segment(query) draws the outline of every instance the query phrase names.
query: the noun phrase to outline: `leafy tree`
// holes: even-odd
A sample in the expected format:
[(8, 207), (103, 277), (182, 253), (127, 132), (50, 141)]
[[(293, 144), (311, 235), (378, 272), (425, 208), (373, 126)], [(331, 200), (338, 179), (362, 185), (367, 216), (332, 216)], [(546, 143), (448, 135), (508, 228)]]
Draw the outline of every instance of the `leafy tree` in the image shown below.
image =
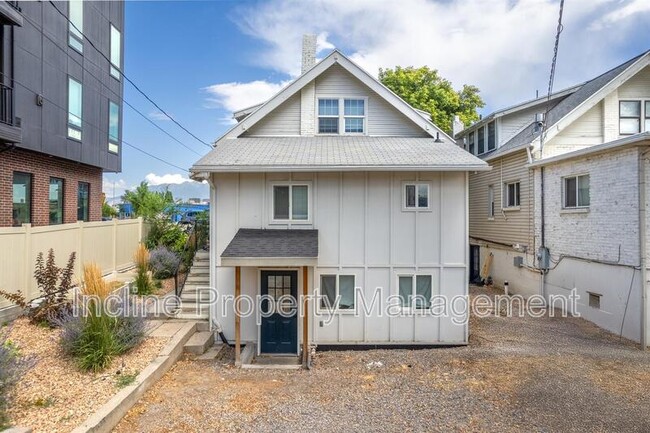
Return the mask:
[(451, 134), (453, 117), (457, 115), (464, 124), (468, 125), (480, 119), (477, 109), (484, 107), (484, 103), (479, 94), (479, 89), (472, 85), (464, 85), (460, 92), (454, 89), (450, 81), (440, 76), (437, 70), (425, 66), (418, 68), (410, 66), (405, 68), (398, 66), (393, 69), (389, 68), (379, 70), (379, 79), (382, 83), (412, 106), (431, 114), (431, 120), (444, 131)]
[(146, 219), (150, 219), (155, 217), (163, 212), (173, 205), (174, 201), (172, 193), (168, 190), (164, 192), (157, 192), (149, 190), (148, 184), (144, 181), (133, 191), (127, 190), (123, 196), (123, 200), (132, 204), (133, 208), (133, 212), (135, 216), (139, 217), (141, 216)]
[(104, 201), (102, 204), (102, 217), (113, 218), (117, 217), (118, 216), (118, 212), (115, 208)]

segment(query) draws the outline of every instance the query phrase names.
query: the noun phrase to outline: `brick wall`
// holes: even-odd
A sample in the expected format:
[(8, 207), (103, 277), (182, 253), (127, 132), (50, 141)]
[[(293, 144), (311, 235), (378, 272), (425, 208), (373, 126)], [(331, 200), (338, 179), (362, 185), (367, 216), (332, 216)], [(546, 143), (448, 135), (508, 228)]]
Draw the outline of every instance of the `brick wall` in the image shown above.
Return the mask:
[(14, 149), (0, 153), (0, 227), (12, 226), (13, 180), (13, 172), (18, 171), (32, 174), (32, 224), (36, 226), (49, 225), (49, 187), (50, 177), (64, 178), (64, 223), (72, 223), (77, 221), (77, 204), (78, 182), (86, 182), (90, 184), (89, 211), (90, 221), (101, 221), (102, 189), (102, 169), (21, 149)]

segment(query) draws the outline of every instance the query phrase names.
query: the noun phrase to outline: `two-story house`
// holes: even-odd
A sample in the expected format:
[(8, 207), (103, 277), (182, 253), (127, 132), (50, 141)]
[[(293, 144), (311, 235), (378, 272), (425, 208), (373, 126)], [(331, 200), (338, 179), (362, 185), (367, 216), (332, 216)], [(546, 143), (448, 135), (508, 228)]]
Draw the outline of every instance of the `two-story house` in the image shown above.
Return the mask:
[[(217, 292), (209, 316), (220, 326), (227, 338), (241, 344), (255, 345), (258, 354), (304, 354), (306, 359), (310, 345), (364, 346), (466, 344), (468, 336), (466, 310), (444, 315), (433, 315), (430, 306), (435, 296), (466, 298), (468, 291), (468, 173), (488, 169), (487, 164), (460, 148), (445, 133), (336, 49), (315, 65), (315, 40), (307, 38), (303, 51), (303, 74), (264, 104), (236, 113), (239, 122), (214, 143), (215, 148), (192, 167), (193, 177), (208, 180), (211, 188), (210, 282)], [(251, 311), (234, 311), (233, 304), (221, 302), (229, 296), (254, 298), (264, 296), (262, 303), (253, 303)], [(298, 300), (301, 312), (266, 314), (286, 296)], [(303, 309), (305, 296), (311, 297)]]
[[(491, 165), (493, 171), (470, 174), (470, 232), (472, 279), (491, 277), (499, 287), (507, 281), (511, 292), (527, 295), (540, 294), (549, 300), (551, 295), (568, 296), (574, 288), (578, 295), (577, 313), (610, 331), (647, 345), (650, 331), (647, 276), (646, 204), (648, 199), (645, 184), (648, 138), (650, 127), (650, 52), (646, 52), (589, 81), (557, 93), (493, 113), (457, 134), (458, 143)], [(485, 267), (488, 274), (479, 275)]]
[(121, 170), (121, 141), (123, 81), (121, 74), (123, 58), (124, 3), (120, 1), (109, 2), (72, 0), (55, 2), (17, 1), (0, 1), (0, 169), (0, 226), (19, 226), (26, 223), (36, 226), (101, 220), (102, 194), (102, 175), (104, 171), (116, 172)]

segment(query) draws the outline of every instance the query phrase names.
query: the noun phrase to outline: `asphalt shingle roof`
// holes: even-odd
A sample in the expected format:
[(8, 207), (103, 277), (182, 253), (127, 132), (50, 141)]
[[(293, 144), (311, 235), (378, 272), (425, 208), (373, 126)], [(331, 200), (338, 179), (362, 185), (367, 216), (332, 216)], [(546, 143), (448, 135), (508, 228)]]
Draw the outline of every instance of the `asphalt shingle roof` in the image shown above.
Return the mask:
[(221, 170), (270, 169), (274, 167), (283, 167), (289, 169), (346, 168), (379, 168), (386, 167), (443, 170), (463, 167), (470, 170), (487, 168), (487, 164), (451, 142), (437, 142), (431, 138), (349, 136), (314, 136), (310, 137), (251, 137), (222, 140), (218, 142), (215, 148), (192, 166), (192, 171), (217, 171)]
[(239, 229), (220, 257), (233, 258), (318, 258), (318, 230), (280, 229)]
[[(647, 53), (644, 53), (622, 64), (587, 82), (574, 92), (562, 100), (549, 110), (546, 119), (547, 128), (550, 128), (607, 84), (627, 69), (641, 57)], [(540, 131), (535, 131), (535, 125), (533, 121), (531, 124), (497, 149), (489, 154), (483, 155), (483, 157), (492, 158), (514, 149), (528, 145), (540, 135)]]

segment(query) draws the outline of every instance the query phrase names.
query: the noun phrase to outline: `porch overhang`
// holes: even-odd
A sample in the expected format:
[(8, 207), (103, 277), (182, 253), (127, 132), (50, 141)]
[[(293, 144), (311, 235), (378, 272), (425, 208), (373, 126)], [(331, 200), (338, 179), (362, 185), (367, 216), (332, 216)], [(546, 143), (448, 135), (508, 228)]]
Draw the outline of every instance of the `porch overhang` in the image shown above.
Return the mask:
[(279, 267), (316, 266), (318, 258), (318, 231), (304, 229), (239, 229), (229, 244), (221, 255), (221, 266), (264, 267)]

